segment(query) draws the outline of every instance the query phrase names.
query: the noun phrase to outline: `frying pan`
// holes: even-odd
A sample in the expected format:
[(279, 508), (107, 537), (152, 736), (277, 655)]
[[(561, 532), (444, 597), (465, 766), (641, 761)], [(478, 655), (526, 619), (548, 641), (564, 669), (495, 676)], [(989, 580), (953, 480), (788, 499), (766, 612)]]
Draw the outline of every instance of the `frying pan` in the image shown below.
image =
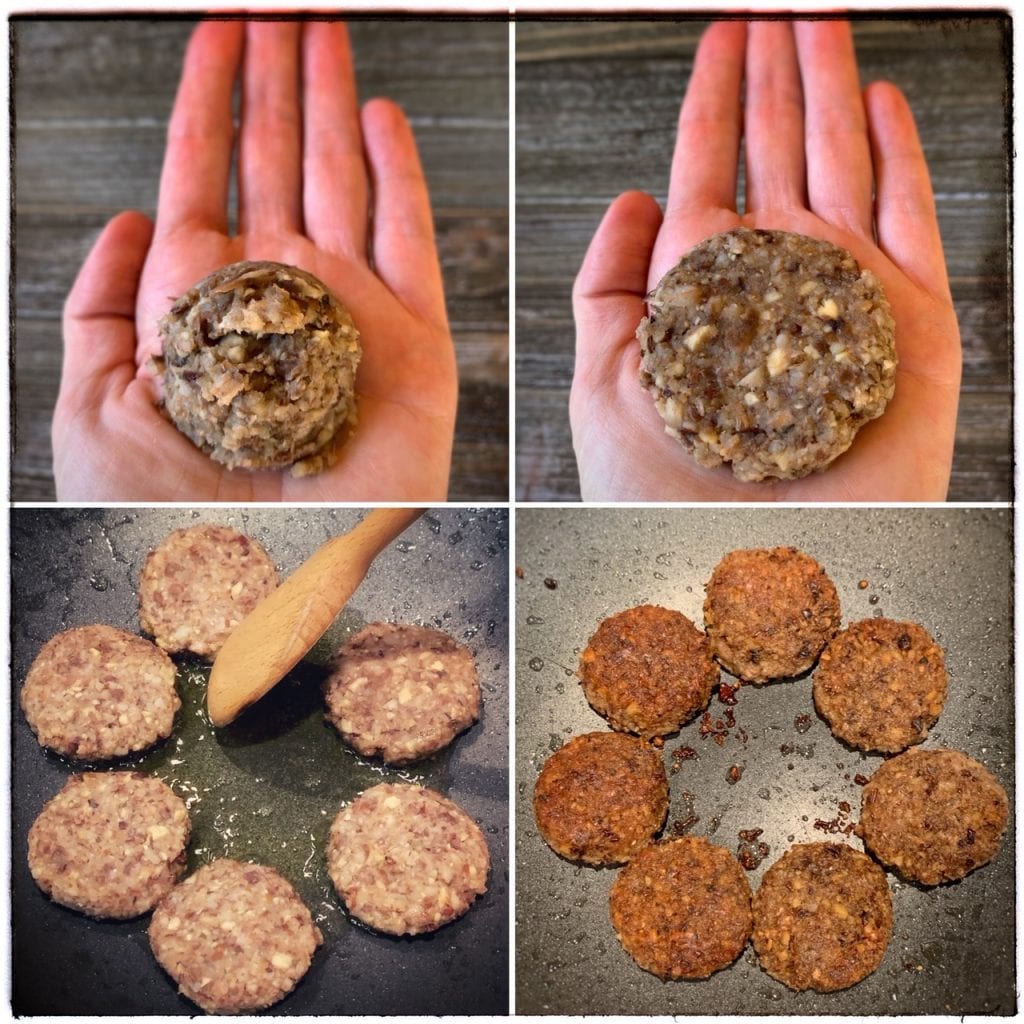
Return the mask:
[[(760, 970), (751, 945), (734, 965), (701, 982), (664, 982), (638, 968), (620, 946), (609, 920), (606, 900), (617, 870), (578, 866), (556, 856), (538, 835), (532, 812), (533, 785), (544, 760), (571, 736), (608, 727), (588, 706), (575, 675), (580, 652), (604, 616), (645, 601), (676, 608), (702, 626), (703, 587), (720, 558), (734, 548), (794, 545), (820, 560), (838, 588), (845, 623), (877, 615), (922, 623), (946, 650), (951, 689), (945, 709), (925, 744), (962, 749), (988, 766), (1013, 796), (1012, 553), (1010, 511), (978, 508), (837, 510), (519, 509), (516, 527), (516, 835), (516, 1012), (523, 1014), (1012, 1014), (1014, 1010), (1014, 821), (995, 860), (958, 883), (927, 890), (888, 875), (894, 906), (893, 937), (880, 968), (862, 983), (837, 994), (795, 993)], [(685, 830), (738, 852), (740, 830), (759, 829), (771, 852), (748, 877), (755, 892), (765, 870), (794, 842), (839, 841), (863, 848), (856, 836), (843, 831), (859, 817), (861, 789), (856, 775), (870, 776), (883, 759), (854, 751), (835, 740), (812, 706), (810, 675), (796, 680), (740, 689), (723, 745), (700, 735), (699, 719), (664, 741), (667, 768), (677, 747), (690, 746), (699, 754), (670, 776), (669, 824), (699, 818)], [(712, 697), (712, 719), (725, 722), (727, 707)], [(743, 769), (738, 783), (727, 778), (733, 764)]]
[[(507, 510), (432, 509), (380, 555), (346, 609), (306, 660), (265, 698), (225, 729), (214, 732), (202, 711), (207, 668), (198, 659), (177, 659), (182, 707), (172, 737), (152, 752), (118, 762), (163, 777), (187, 802), (193, 822), (189, 870), (220, 855), (259, 861), (282, 871), (306, 902), (326, 939), (303, 982), (268, 1014), (479, 1014), (508, 1012)], [(99, 621), (138, 631), (137, 581), (146, 553), (174, 528), (204, 522), (222, 523), (247, 533), (265, 545), (284, 577), (327, 539), (351, 529), (362, 515), (357, 509), (12, 510), (12, 891), (13, 1011), (18, 1014), (197, 1014), (152, 957), (146, 936), (149, 915), (129, 922), (97, 922), (54, 904), (37, 889), (27, 869), (25, 840), (32, 821), (76, 767), (39, 748), (17, 704), (17, 693), (40, 646), (59, 630)], [(324, 852), (328, 826), (342, 803), (384, 779), (419, 781), (450, 796), (482, 825), (492, 859), (488, 890), (464, 917), (429, 936), (397, 939), (377, 934), (347, 917), (327, 878)], [(346, 636), (367, 622), (382, 619), (417, 622), (442, 628), (474, 650), (483, 692), (482, 719), (443, 753), (398, 771), (354, 755), (324, 721), (320, 688), (325, 662)]]

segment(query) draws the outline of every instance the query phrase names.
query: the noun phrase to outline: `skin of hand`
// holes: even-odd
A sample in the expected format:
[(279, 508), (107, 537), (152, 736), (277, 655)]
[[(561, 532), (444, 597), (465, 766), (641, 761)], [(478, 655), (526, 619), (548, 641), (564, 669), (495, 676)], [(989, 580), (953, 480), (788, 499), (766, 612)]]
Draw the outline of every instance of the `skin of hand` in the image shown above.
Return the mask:
[[(239, 501), (436, 500), (446, 499), (457, 401), (457, 375), (427, 190), (410, 125), (395, 103), (377, 98), (359, 108), (347, 32), (340, 22), (207, 22), (199, 24), (190, 41), (170, 122), (155, 225), (139, 212), (123, 212), (108, 224), (86, 259), (64, 307), (64, 366), (52, 428), (57, 495), (60, 500), (235, 500)], [(146, 363), (161, 350), (156, 323), (182, 293), (218, 267), (242, 260), (271, 260), (300, 266), (325, 282), (347, 304), (362, 335), (363, 355), (357, 378), (359, 422), (332, 470), (298, 479), (286, 471), (230, 471), (196, 448), (157, 408), (159, 383)], [(228, 192), (235, 138), (231, 92), (239, 74), (243, 85), (238, 147), (239, 231), (228, 235)]]
[[(910, 108), (896, 86), (876, 81), (861, 92), (850, 26), (836, 21), (714, 23), (702, 37), (681, 111), (665, 214), (646, 192), (626, 192), (611, 205), (594, 236), (575, 283), (576, 365), (570, 400), (570, 415), (583, 499), (651, 501), (944, 501), (950, 477), (961, 372), (961, 350), (928, 171)], [(665, 429), (650, 396), (639, 384), (640, 351), (634, 332), (645, 312), (645, 296), (688, 249), (711, 235), (739, 226), (790, 231), (827, 240), (848, 250), (878, 277), (893, 310), (899, 363), (895, 394), (882, 416), (861, 428), (851, 448), (823, 472), (793, 481), (740, 482), (727, 466), (702, 468)], [(741, 135), (746, 145), (746, 211), (737, 213), (736, 188)]]

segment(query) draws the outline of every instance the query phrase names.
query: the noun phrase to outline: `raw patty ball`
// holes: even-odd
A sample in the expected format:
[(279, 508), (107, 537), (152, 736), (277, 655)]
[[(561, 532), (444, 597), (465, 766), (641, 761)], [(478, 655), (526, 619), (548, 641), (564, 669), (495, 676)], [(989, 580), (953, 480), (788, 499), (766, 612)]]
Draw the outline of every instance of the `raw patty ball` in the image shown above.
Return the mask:
[(840, 625), (840, 604), (834, 585), (818, 562), (791, 546), (768, 549), (744, 549), (731, 552), (719, 562), (705, 588), (704, 621), (712, 653), (727, 670), (744, 681), (761, 684), (774, 679), (791, 677), (809, 670)]
[(136, 772), (93, 772), (72, 776), (61, 791), (43, 808), (28, 834), (28, 865), (37, 885), (56, 902), (93, 917), (127, 919), (149, 911), (171, 890), (185, 870), (186, 850), (190, 833), (190, 820), (184, 803), (163, 781)]
[(437, 792), (415, 785), (382, 783), (364, 792), (337, 815), (331, 827), (328, 849), (328, 870), (334, 885), (350, 913), (372, 928), (395, 935), (412, 935), (435, 930), (465, 913), (478, 895), (485, 892), (490, 859), (487, 844), (478, 826), (453, 802)]
[(645, 847), (621, 870), (611, 888), (610, 909), (612, 923), (620, 942), (640, 967), (664, 979), (703, 979), (736, 960), (743, 950), (751, 934), (751, 891), (745, 873), (730, 852), (700, 837), (685, 837)]
[(796, 844), (768, 869), (753, 900), (753, 943), (763, 969), (792, 989), (828, 992), (848, 988), (871, 974), (881, 963), (892, 932), (892, 903), (885, 873), (866, 855), (846, 845), (831, 843)]
[(220, 858), (200, 868), (169, 893), (155, 910), (148, 931), (151, 948), (158, 962), (178, 984), (180, 992), (208, 1013), (245, 1013), (268, 1007), (285, 997), (305, 975), (322, 937), (307, 908), (288, 881), (270, 867)]
[(534, 811), (540, 833), (549, 846), (563, 857), (595, 865), (623, 863), (649, 843), (665, 822), (669, 805), (669, 791), (666, 773), (660, 754), (644, 740), (620, 733), (596, 732), (575, 737), (546, 760), (534, 790)]
[(982, 764), (958, 751), (940, 748), (910, 750), (883, 763), (864, 787), (859, 830), (866, 847), (885, 864), (907, 879), (929, 886), (960, 879), (991, 860), (999, 850), (1008, 818), (1008, 797), (1002, 785)]
[(673, 733), (707, 706), (711, 693), (719, 678), (719, 672), (710, 655), (706, 637), (680, 612), (650, 605), (642, 605), (617, 613), (603, 620), (582, 654), (579, 672), (586, 700), (618, 730), (636, 733), (647, 738)]
[(710, 237), (686, 254), (648, 297), (649, 314), (636, 329), (642, 352), (641, 383), (652, 395), (669, 434), (677, 437), (703, 467), (716, 467), (727, 462), (740, 481), (800, 477), (823, 469), (850, 446), (860, 426), (882, 414), (894, 392), (896, 361), (893, 318), (876, 276), (860, 267), (851, 254), (825, 241), (791, 233), (740, 228)]
[(141, 574), (139, 589), (140, 623), (143, 630), (154, 636), (157, 645), (172, 653), (189, 651), (212, 660), (235, 627), (278, 585), (277, 572), (268, 554), (258, 542), (224, 526), (198, 525), (173, 531), (148, 555)]
[(202, 450), (230, 469), (279, 469), (291, 466), (293, 475), (311, 475), (334, 464), (339, 456), (337, 436), (356, 416), (355, 374), (361, 355), (359, 334), (347, 309), (316, 276), (294, 267), (272, 262), (241, 262), (216, 270), (185, 293), (159, 322), (164, 358), (156, 364), (163, 375), (164, 405), (174, 424)]
[(41, 649), (28, 673), (20, 698), (23, 711), (40, 744), (68, 757), (84, 761), (108, 760), (143, 750), (171, 734), (174, 716), (181, 704), (175, 686), (175, 667), (167, 655), (146, 639), (104, 624), (73, 628), (55, 636)]
[(481, 695), (473, 654), (444, 632), (416, 625), (373, 623), (352, 636), (337, 653), (324, 687), (328, 720), (338, 729), (346, 743), (365, 756), (380, 755), (387, 764), (400, 765), (420, 760), (442, 749), (479, 718)]
[(948, 688), (943, 651), (920, 625), (878, 618), (856, 622), (833, 638), (822, 654), (813, 679), (813, 695), (817, 710), (827, 720), (834, 735), (850, 745), (865, 751), (898, 752), (923, 740), (943, 709)]

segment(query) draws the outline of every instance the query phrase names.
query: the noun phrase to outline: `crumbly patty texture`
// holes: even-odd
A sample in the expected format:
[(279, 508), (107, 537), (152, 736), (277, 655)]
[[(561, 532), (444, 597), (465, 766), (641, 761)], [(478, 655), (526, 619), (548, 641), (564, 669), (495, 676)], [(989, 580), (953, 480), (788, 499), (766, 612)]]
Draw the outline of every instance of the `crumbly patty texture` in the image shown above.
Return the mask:
[(172, 889), (184, 871), (190, 824), (185, 804), (165, 783), (155, 778), (135, 772), (92, 772), (72, 776), (61, 791), (44, 808), (31, 827), (28, 838), (28, 866), (38, 886), (57, 902), (93, 917), (127, 919), (149, 911)]
[(550, 847), (565, 858), (595, 865), (623, 863), (649, 843), (665, 822), (669, 805), (669, 791), (666, 773), (660, 754), (642, 739), (615, 732), (597, 732), (574, 737), (545, 762), (534, 789), (534, 811), (540, 833)]
[(104, 624), (69, 629), (52, 638), (40, 651), (28, 673), (20, 697), (23, 711), (40, 744), (68, 757), (84, 761), (108, 760), (146, 749), (171, 733), (175, 713), (181, 705), (175, 686), (175, 668), (169, 657), (147, 639)]
[(173, 531), (147, 558), (141, 574), (139, 592), (141, 628), (155, 638), (157, 645), (171, 653), (188, 651), (212, 659), (235, 627), (278, 585), (277, 572), (268, 554), (258, 542), (229, 528), (213, 525), (198, 525)]
[(699, 837), (686, 837), (647, 846), (621, 870), (610, 891), (611, 922), (622, 945), (639, 966), (663, 979), (701, 979), (732, 963), (741, 953), (751, 934), (751, 890), (744, 872), (730, 852)]
[(763, 969), (794, 990), (837, 991), (855, 984), (873, 972), (881, 962), (893, 930), (891, 897), (885, 874), (868, 856), (846, 845), (831, 843), (796, 844), (768, 869), (753, 900), (753, 943)]
[(867, 848), (884, 863), (908, 879), (929, 886), (960, 879), (991, 860), (999, 850), (1008, 819), (1008, 797), (1002, 785), (981, 763), (958, 751), (940, 748), (910, 750), (881, 764), (863, 790), (860, 832)]
[(159, 904), (149, 926), (149, 940), (156, 959), (178, 984), (180, 992), (209, 1013), (243, 1013), (265, 1008), (284, 998), (304, 976), (322, 939), (308, 910), (289, 882), (270, 867), (221, 858), (202, 867), (174, 889)]
[(705, 588), (704, 621), (712, 653), (727, 670), (744, 681), (760, 684), (774, 679), (792, 677), (810, 669), (840, 626), (840, 606), (836, 588), (818, 561), (790, 546), (770, 549), (744, 549), (731, 552), (719, 562)]
[(338, 729), (346, 743), (365, 756), (380, 756), (387, 764), (399, 765), (417, 761), (440, 750), (479, 718), (481, 695), (473, 654), (444, 632), (417, 625), (373, 623), (352, 636), (337, 653), (324, 688), (328, 720)]
[(591, 706), (617, 730), (632, 732), (647, 738), (671, 734), (706, 707), (720, 674), (710, 655), (706, 637), (681, 612), (645, 604), (604, 618), (582, 654), (579, 672), (584, 693)]
[(840, 633), (826, 646), (812, 680), (815, 706), (838, 738), (862, 750), (895, 753), (924, 740), (943, 709), (948, 689), (944, 653), (927, 632), (917, 624), (879, 618), (856, 622)]
[(882, 414), (894, 391), (896, 361), (894, 320), (877, 279), (848, 252), (821, 240), (791, 233), (740, 228), (710, 237), (686, 254), (648, 297), (649, 314), (636, 329), (642, 352), (641, 383), (652, 395), (669, 432), (706, 468), (729, 464), (738, 479), (795, 478), (823, 469), (850, 446), (859, 427)]
[(164, 353), (156, 368), (163, 373), (164, 405), (174, 424), (202, 450), (227, 467), (245, 469), (279, 469), (291, 466), (294, 475), (313, 474), (334, 464), (339, 456), (337, 436), (356, 416), (355, 374), (361, 355), (359, 334), (347, 309), (316, 276), (294, 267), (272, 262), (240, 262), (215, 271), (184, 294), (159, 323)]
[(368, 790), (339, 812), (331, 826), (328, 850), (328, 871), (335, 887), (350, 913), (372, 928), (394, 935), (415, 934), (433, 931), (464, 914), (476, 898), (485, 892), (489, 865), (488, 847), (480, 829), (459, 806), (438, 793), (416, 785), (383, 783)]

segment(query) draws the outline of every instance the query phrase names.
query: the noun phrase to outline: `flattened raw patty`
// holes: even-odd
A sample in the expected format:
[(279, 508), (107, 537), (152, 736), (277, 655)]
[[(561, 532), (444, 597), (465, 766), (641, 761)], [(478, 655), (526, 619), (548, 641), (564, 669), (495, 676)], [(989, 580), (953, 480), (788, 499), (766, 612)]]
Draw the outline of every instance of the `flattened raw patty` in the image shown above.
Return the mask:
[(148, 555), (141, 574), (139, 595), (141, 628), (154, 637), (160, 647), (172, 653), (189, 651), (212, 660), (231, 632), (278, 584), (277, 572), (267, 552), (257, 541), (226, 527), (213, 525), (198, 525), (173, 531)]
[(382, 783), (366, 791), (338, 813), (331, 827), (328, 851), (328, 871), (335, 887), (350, 913), (374, 929), (395, 935), (431, 932), (464, 914), (479, 894), (485, 893), (490, 854), (481, 830), (460, 807), (437, 792), (415, 785)]
[(553, 850), (569, 859), (595, 865), (623, 863), (652, 840), (666, 819), (669, 803), (669, 791), (666, 773), (660, 754), (644, 740), (620, 733), (596, 732), (574, 737), (544, 763), (534, 790), (534, 812), (541, 835)]
[(821, 240), (791, 233), (740, 228), (710, 237), (686, 254), (648, 297), (649, 314), (636, 329), (642, 356), (641, 383), (651, 394), (667, 428), (704, 467), (729, 464), (738, 479), (798, 478), (823, 469), (850, 446), (860, 426), (882, 414), (895, 389), (895, 322), (877, 279), (846, 251)]
[(929, 886), (960, 879), (990, 861), (1000, 848), (1008, 817), (1008, 797), (1002, 785), (983, 765), (961, 752), (941, 748), (910, 750), (881, 764), (863, 790), (860, 830), (864, 843), (880, 860), (906, 878)]
[(923, 740), (943, 709), (947, 691), (947, 676), (943, 651), (925, 630), (917, 624), (879, 618), (856, 622), (834, 637), (823, 652), (813, 678), (813, 694), (816, 707), (829, 724), (834, 736), (861, 750), (895, 753)]
[(147, 912), (171, 890), (184, 871), (190, 823), (185, 804), (163, 781), (136, 772), (92, 772), (72, 776), (61, 791), (44, 807), (30, 829), (28, 839), (28, 866), (38, 886), (56, 902), (94, 917), (125, 919)]
[(810, 668), (840, 625), (840, 606), (835, 587), (819, 563), (794, 547), (778, 547), (770, 549), (743, 549), (730, 552), (719, 562), (706, 586), (704, 609), (705, 627), (712, 653), (728, 671), (745, 681), (759, 684), (800, 674)]
[(703, 979), (737, 959), (751, 935), (751, 889), (743, 870), (729, 851), (700, 837), (685, 837), (647, 846), (621, 870), (610, 891), (610, 911), (612, 923), (620, 942), (641, 968), (665, 979)]
[(87, 761), (112, 759), (146, 749), (170, 734), (180, 702), (175, 686), (175, 666), (164, 652), (144, 638), (107, 625), (94, 625), (70, 629), (52, 638), (41, 649), (27, 675), (20, 697), (23, 711), (40, 744), (70, 758)]
[(241, 1013), (264, 1009), (285, 997), (305, 975), (322, 937), (308, 910), (289, 882), (270, 867), (221, 858), (200, 868), (165, 897), (154, 912), (149, 929), (149, 940), (156, 959), (178, 984), (180, 992), (209, 1013)]
[(585, 696), (593, 708), (607, 719), (614, 728), (650, 738), (673, 733), (707, 706), (711, 693), (719, 678), (719, 672), (711, 658), (706, 638), (681, 612), (650, 605), (642, 605), (617, 613), (603, 620), (582, 654), (579, 672)]
[(348, 640), (336, 656), (324, 689), (328, 718), (348, 744), (365, 756), (380, 755), (387, 764), (400, 765), (423, 759), (443, 748), (478, 719), (480, 711), (480, 688), (472, 653), (444, 632), (417, 625), (374, 623), (361, 630)]

